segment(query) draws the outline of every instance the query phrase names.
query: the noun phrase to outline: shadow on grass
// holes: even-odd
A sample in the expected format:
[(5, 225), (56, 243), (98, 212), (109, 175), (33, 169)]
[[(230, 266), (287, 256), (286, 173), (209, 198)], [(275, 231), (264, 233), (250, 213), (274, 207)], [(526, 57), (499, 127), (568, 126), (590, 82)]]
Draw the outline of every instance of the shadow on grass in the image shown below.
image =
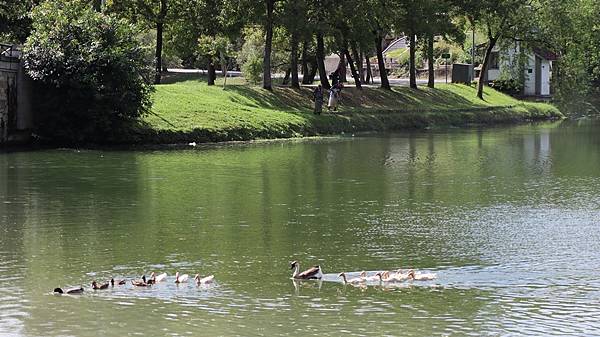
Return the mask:
[(166, 72), (162, 74), (161, 80), (161, 84), (172, 84), (181, 82), (194, 81), (202, 82), (207, 83), (207, 76), (203, 74), (195, 73), (182, 73)]
[(274, 87), (272, 92), (257, 86), (233, 85), (226, 88), (227, 91), (235, 92), (238, 95), (242, 96), (257, 106), (272, 109), (281, 110), (289, 112), (304, 112), (312, 110), (312, 103), (311, 98), (312, 94), (312, 90), (308, 88), (293, 89), (288, 87)]

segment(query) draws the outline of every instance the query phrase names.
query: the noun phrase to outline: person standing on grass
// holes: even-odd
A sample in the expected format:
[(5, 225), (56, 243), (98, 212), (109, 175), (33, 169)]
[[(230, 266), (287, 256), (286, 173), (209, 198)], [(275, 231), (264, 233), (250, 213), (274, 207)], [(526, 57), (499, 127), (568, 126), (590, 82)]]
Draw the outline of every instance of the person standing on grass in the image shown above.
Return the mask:
[(338, 83), (332, 87), (329, 92), (328, 111), (337, 111), (337, 107), (339, 98), (341, 93), (342, 83)]
[(313, 92), (314, 110), (314, 114), (319, 115), (320, 115), (322, 111), (323, 99), (323, 93), (322, 86), (318, 85)]

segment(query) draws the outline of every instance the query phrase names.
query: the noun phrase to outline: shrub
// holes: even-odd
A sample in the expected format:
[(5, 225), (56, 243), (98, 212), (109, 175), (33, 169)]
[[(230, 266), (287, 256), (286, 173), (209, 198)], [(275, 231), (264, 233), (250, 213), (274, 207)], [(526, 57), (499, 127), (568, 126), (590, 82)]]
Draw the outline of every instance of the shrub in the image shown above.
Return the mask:
[(510, 78), (504, 79), (500, 78), (492, 82), (490, 86), (495, 89), (510, 95), (515, 96), (521, 94), (523, 89), (523, 85), (520, 80)]
[(248, 82), (256, 84), (260, 82), (263, 74), (263, 61), (264, 43), (262, 30), (255, 28), (248, 28), (244, 30), (244, 43), (238, 55), (238, 60), (241, 65), (241, 70), (243, 75)]
[(78, 1), (59, 0), (44, 2), (32, 11), (33, 30), (25, 45), (24, 52), (25, 68), (40, 88), (36, 106), (37, 132), (41, 135), (62, 142), (101, 142), (113, 140), (134, 121), (149, 110), (151, 105), (150, 96), (151, 88), (144, 79), (149, 69), (143, 51), (135, 37), (137, 33), (132, 26), (109, 16), (94, 12), (89, 5)]

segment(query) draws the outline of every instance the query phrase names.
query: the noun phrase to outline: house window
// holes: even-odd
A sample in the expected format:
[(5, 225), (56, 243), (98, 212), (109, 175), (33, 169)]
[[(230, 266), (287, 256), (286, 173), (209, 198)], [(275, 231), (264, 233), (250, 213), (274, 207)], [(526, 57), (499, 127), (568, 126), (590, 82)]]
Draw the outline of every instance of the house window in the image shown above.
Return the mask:
[(499, 69), (499, 52), (491, 52), (489, 61), (489, 65), (488, 69)]

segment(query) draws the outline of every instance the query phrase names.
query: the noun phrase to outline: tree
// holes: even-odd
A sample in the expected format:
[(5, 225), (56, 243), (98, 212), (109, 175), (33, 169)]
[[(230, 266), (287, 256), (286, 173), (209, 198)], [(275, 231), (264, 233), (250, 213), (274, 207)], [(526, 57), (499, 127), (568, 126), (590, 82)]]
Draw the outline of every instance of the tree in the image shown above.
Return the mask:
[(264, 0), (265, 5), (266, 9), (266, 13), (264, 22), (265, 38), (265, 42), (263, 64), (263, 88), (268, 90), (272, 90), (271, 65), (272, 44), (273, 40), (274, 20), (275, 0)]
[(366, 6), (370, 9), (366, 16), (368, 23), (376, 53), (381, 81), (381, 88), (388, 90), (392, 90), (389, 83), (387, 71), (385, 67), (385, 61), (383, 55), (383, 41), (386, 34), (392, 30), (392, 26), (393, 18), (401, 14), (402, 10), (397, 1), (375, 0), (366, 0)]
[(31, 18), (29, 14), (33, 7), (39, 3), (39, 0), (34, 0), (4, 1), (0, 0), (0, 39), (4, 42), (15, 42), (17, 43), (25, 41), (31, 30)]
[[(221, 35), (215, 36), (210, 36), (204, 35), (199, 38), (198, 45), (201, 54), (208, 56), (210, 60), (219, 59), (219, 63), (221, 64), (222, 71), (224, 78), (223, 88), (226, 88), (227, 74), (229, 65), (229, 61), (232, 56), (233, 52), (233, 45), (229, 39), (225, 36)], [(213, 83), (214, 85), (214, 78)]]
[(120, 15), (133, 21), (142, 23), (146, 26), (156, 29), (155, 64), (154, 84), (160, 84), (161, 80), (162, 68), (163, 35), (167, 22), (173, 19), (168, 17), (170, 8), (176, 0), (113, 0), (110, 10)]
[(548, 0), (539, 0), (535, 7), (535, 22), (540, 23), (536, 30), (537, 36), (533, 41), (535, 45), (552, 51), (559, 56), (554, 66), (553, 85), (562, 106), (569, 111), (581, 112), (590, 108), (587, 104), (589, 96), (600, 97), (600, 29), (597, 23), (597, 19), (600, 14), (600, 2), (592, 0), (566, 0), (562, 1)]
[(308, 17), (308, 5), (306, 0), (284, 0), (282, 17), (287, 18), (282, 22), (289, 35), (290, 55), (291, 87), (296, 88), (300, 87), (298, 72), (298, 61), (299, 47), (302, 40), (306, 41), (310, 36), (306, 29)]
[(502, 37), (515, 38), (520, 35), (528, 34), (530, 30), (527, 26), (528, 20), (532, 14), (532, 0), (461, 0), (459, 3), (464, 12), (469, 14), (470, 20), (484, 30), (487, 36), (486, 48), (480, 74), (477, 91), (477, 97), (483, 100), (483, 88), (485, 83), (491, 52)]
[(26, 70), (38, 86), (39, 99), (36, 103), (39, 117), (36, 130), (39, 134), (59, 141), (74, 142), (91, 141), (104, 142), (115, 137), (139, 117), (149, 111), (151, 105), (150, 96), (151, 87), (146, 83), (144, 70), (148, 69), (142, 48), (135, 38), (137, 33), (131, 25), (113, 17), (94, 12), (88, 4), (66, 0), (47, 1), (32, 10), (33, 29), (25, 44), (23, 57)]

